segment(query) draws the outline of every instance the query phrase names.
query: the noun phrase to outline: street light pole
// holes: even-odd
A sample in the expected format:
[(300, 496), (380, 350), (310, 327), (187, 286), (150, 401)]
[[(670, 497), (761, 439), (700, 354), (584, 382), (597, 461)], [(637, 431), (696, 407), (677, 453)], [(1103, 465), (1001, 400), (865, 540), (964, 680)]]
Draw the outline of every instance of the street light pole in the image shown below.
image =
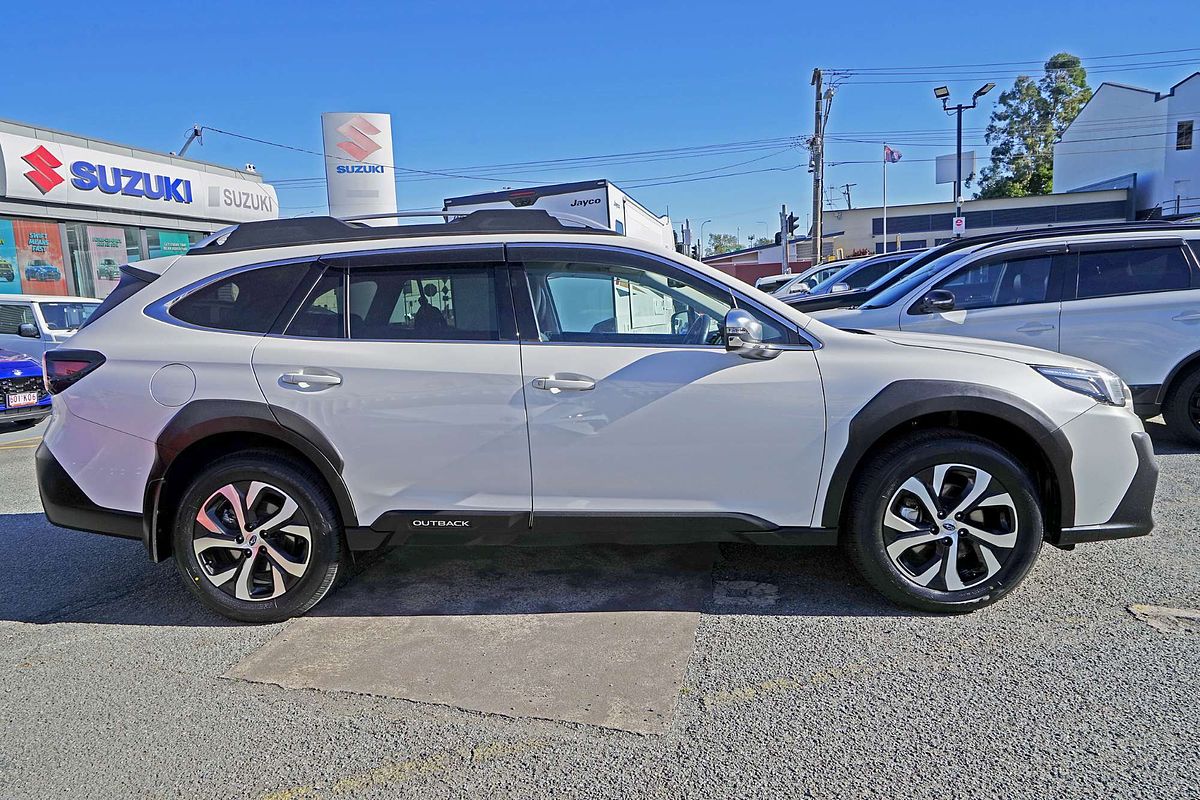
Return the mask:
[(934, 89), (935, 98), (940, 99), (942, 103), (944, 112), (948, 114), (952, 113), (956, 114), (956, 179), (954, 184), (955, 206), (955, 218), (962, 217), (962, 154), (963, 112), (977, 107), (979, 98), (985, 95), (995, 87), (995, 83), (988, 82), (974, 93), (970, 104), (958, 104), (950, 106), (948, 101), (950, 93), (948, 87), (942, 86)]
[(701, 226), (700, 245), (700, 249), (701, 261), (707, 250), (706, 241), (704, 237), (704, 226), (713, 221), (709, 219), (702, 222)]

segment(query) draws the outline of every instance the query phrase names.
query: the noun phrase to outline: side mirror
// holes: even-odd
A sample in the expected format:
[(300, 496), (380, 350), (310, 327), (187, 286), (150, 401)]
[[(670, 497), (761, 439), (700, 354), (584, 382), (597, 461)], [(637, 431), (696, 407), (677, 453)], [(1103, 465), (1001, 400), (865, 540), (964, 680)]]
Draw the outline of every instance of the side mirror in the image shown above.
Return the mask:
[(851, 290), (849, 284), (844, 282), (834, 283), (830, 288), (830, 293), (840, 293), (845, 292)]
[(955, 297), (952, 291), (941, 289), (935, 289), (930, 291), (925, 295), (920, 304), (920, 309), (922, 313), (926, 313), (945, 312), (954, 310), (955, 306)]
[(779, 350), (762, 342), (763, 334), (761, 323), (748, 312), (742, 309), (731, 309), (725, 316), (723, 331), (727, 351), (751, 359), (764, 360), (773, 358), (779, 354)]
[(36, 325), (32, 323), (21, 323), (18, 327), (17, 334), (22, 337), (34, 339), (40, 339), (41, 335)]

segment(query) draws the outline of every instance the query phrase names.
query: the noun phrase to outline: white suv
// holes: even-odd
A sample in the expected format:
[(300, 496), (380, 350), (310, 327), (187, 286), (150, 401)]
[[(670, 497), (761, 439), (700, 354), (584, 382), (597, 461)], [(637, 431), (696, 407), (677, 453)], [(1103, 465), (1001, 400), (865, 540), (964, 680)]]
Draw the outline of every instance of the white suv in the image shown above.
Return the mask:
[(568, 227), (540, 210), (479, 211), (449, 224), (368, 228), (325, 217), (244, 224), (178, 256), (125, 267), (121, 284), (70, 343), (45, 357), (55, 410), (37, 457), (39, 486), (48, 517), (58, 525), (140, 539), (156, 562), (172, 555), (191, 590), (218, 613), (248, 621), (278, 620), (308, 610), (328, 592), (349, 553), (394, 544), (729, 541), (843, 545), (868, 581), (891, 599), (926, 610), (969, 610), (998, 600), (1025, 578), (1044, 541), (1068, 549), (1080, 542), (1147, 534), (1157, 471), (1149, 440), (1119, 378), (1087, 362), (1041, 350), (950, 337), (853, 333), (826, 326), (712, 268), (609, 232)]
[(973, 245), (967, 241), (856, 308), (809, 312), (822, 321), (842, 328), (889, 329), (979, 337), (1035, 346), (1088, 359), (1116, 372), (1131, 387), (1136, 411), (1146, 419), (1161, 412), (1173, 432), (1200, 445), (1200, 226), (1133, 224), (1068, 231), (1050, 231), (985, 240)]

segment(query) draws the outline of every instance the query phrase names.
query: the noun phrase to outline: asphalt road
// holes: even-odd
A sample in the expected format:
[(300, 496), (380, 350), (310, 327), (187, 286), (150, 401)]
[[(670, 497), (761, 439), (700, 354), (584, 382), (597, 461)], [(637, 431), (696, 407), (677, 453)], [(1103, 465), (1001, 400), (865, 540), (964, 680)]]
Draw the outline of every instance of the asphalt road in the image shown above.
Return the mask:
[[(183, 591), (172, 566), (147, 563), (138, 544), (55, 529), (41, 517), (31, 470), (38, 429), (0, 435), (0, 759), (0, 798), (249, 797), (257, 798), (514, 797), (1127, 798), (1200, 798), (1200, 633), (1165, 633), (1128, 613), (1131, 603), (1200, 609), (1200, 458), (1150, 423), (1162, 469), (1153, 537), (1080, 547), (1071, 554), (1046, 547), (1029, 581), (999, 605), (967, 617), (938, 617), (909, 613), (881, 602), (834, 552), (723, 546), (712, 570), (712, 586), (695, 600), (699, 627), (666, 732), (653, 736), (581, 724), (487, 714), (449, 706), (333, 691), (290, 689), (221, 677), (285, 628), (236, 626), (204, 611)], [(598, 559), (583, 551), (545, 553), (612, 583), (626, 579), (619, 555)], [(572, 580), (556, 583), (545, 602), (571, 607)]]

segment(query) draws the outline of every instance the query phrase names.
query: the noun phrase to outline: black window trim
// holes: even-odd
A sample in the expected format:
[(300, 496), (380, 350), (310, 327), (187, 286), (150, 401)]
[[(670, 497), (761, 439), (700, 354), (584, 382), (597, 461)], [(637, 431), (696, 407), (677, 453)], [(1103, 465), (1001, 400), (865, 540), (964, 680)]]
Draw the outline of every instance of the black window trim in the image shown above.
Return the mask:
[[(637, 262), (651, 266), (656, 271), (675, 272), (681, 276), (700, 281), (711, 288), (730, 295), (734, 308), (753, 307), (781, 328), (789, 339), (788, 343), (773, 346), (782, 350), (816, 350), (823, 346), (821, 342), (791, 321), (786, 319), (734, 288), (666, 257), (640, 250), (617, 246), (576, 243), (541, 242), (511, 242), (506, 245), (513, 294), (517, 307), (519, 330), (539, 330), (532, 309), (532, 300), (524, 268), (525, 263), (553, 257), (553, 251), (574, 250), (606, 256), (618, 255), (631, 260), (633, 268), (641, 268)], [(651, 347), (693, 349), (717, 349), (723, 346), (672, 343), (584, 342), (543, 342), (536, 334), (531, 338), (522, 338), (522, 344), (554, 346), (613, 347)], [(539, 259), (539, 251), (544, 251), (545, 255)]]
[(1051, 266), (1047, 288), (1047, 298), (1041, 301), (987, 306), (960, 310), (967, 312), (1059, 303), (1064, 299), (1067, 273), (1071, 270), (1063, 267), (1060, 256), (1068, 254), (1069, 250), (1067, 244), (1059, 243), (1035, 247), (1017, 248), (1000, 252), (988, 250), (977, 251), (981, 257), (972, 261), (970, 253), (963, 260), (950, 265), (949, 271), (932, 277), (925, 288), (919, 291), (908, 306), (905, 313), (909, 316), (927, 316), (935, 312), (919, 310), (924, 297), (939, 285), (976, 266), (985, 266), (997, 263), (1041, 257), (1051, 257)]
[(281, 318), (286, 307), (278, 314), (266, 333), (241, 331), (197, 325), (175, 316), (170, 311), (175, 305), (209, 286), (242, 273), (260, 269), (291, 265), (309, 265), (308, 274), (302, 278), (289, 300), (294, 299), (297, 292), (302, 289), (307, 292), (307, 285), (320, 256), (311, 254), (305, 256), (251, 264), (238, 265), (209, 275), (150, 303), (143, 310), (144, 314), (158, 321), (184, 328), (213, 333), (259, 337), (270, 334)]
[[(1069, 246), (1070, 254), (1077, 257), (1071, 259), (1065, 273), (1062, 289), (1062, 303), (1093, 300), (1105, 300), (1111, 298), (1185, 291), (1200, 288), (1200, 261), (1195, 251), (1181, 238), (1160, 238), (1148, 239), (1124, 239), (1107, 242), (1097, 241), (1074, 243)], [(1175, 248), (1181, 251), (1189, 269), (1189, 283), (1188, 287), (1160, 289), (1083, 297), (1078, 297), (1079, 254), (1095, 252), (1117, 252), (1129, 250), (1154, 249)]]

